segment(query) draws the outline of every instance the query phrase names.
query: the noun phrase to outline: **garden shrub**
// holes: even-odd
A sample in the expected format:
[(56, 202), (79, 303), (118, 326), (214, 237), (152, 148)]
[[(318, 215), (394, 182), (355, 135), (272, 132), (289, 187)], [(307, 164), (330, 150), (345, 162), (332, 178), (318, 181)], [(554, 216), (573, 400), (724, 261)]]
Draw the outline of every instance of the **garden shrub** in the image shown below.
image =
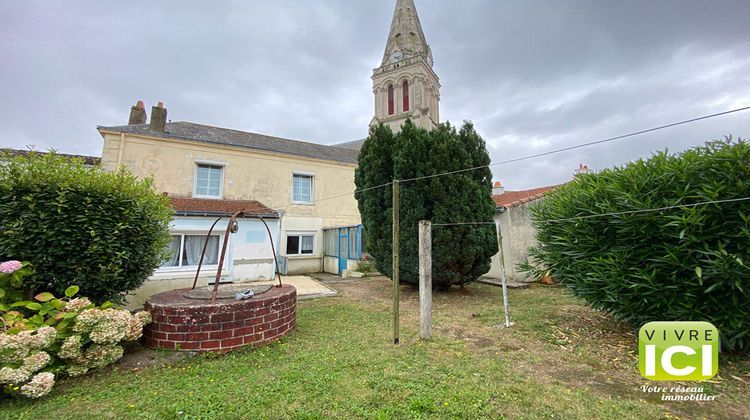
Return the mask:
[(22, 396), (30, 398), (38, 398), (49, 393), (54, 385), (56, 376), (79, 376), (92, 369), (100, 368), (115, 362), (124, 354), (121, 342), (137, 340), (142, 335), (143, 326), (151, 322), (150, 313), (142, 312), (132, 315), (129, 311), (115, 309), (108, 302), (98, 307), (85, 297), (74, 297), (78, 291), (77, 285), (66, 288), (65, 298), (57, 298), (47, 291), (36, 295), (32, 301), (17, 300), (23, 293), (21, 288), (25, 277), (33, 273), (27, 265), (14, 260), (0, 264), (0, 318), (2, 322), (0, 336), (0, 384), (2, 396)]
[(356, 271), (362, 273), (366, 276), (375, 272), (375, 267), (373, 261), (366, 256), (358, 261), (356, 267)]
[[(492, 187), (492, 174), (489, 167), (443, 176), (400, 183), (400, 283), (419, 285), (418, 256), (418, 221), (431, 219), (433, 223), (464, 222), (481, 222), (486, 224), (445, 226), (433, 229), (433, 286), (442, 290), (454, 285), (465, 285), (489, 271), (492, 256), (498, 252), (496, 231), (494, 225), (495, 205), (491, 197)], [(381, 187), (394, 179), (407, 179), (432, 175), (452, 171), (489, 165), (490, 161), (484, 141), (468, 121), (459, 130), (445, 122), (429, 132), (416, 126), (408, 119), (399, 133), (393, 134), (390, 128), (381, 124), (372, 128), (359, 154), (359, 165), (355, 173), (355, 182), (359, 192), (355, 193), (368, 243), (368, 252), (373, 256), (377, 270), (390, 278), (392, 271), (392, 187)]]
[[(650, 321), (709, 321), (719, 329), (723, 349), (750, 351), (750, 201), (738, 201), (656, 211), (588, 218), (581, 217), (750, 197), (750, 146), (745, 141), (728, 139), (714, 142), (674, 155), (665, 151), (627, 165), (593, 174), (582, 174), (573, 181), (557, 189), (531, 210), (537, 233), (538, 246), (530, 250), (531, 257), (545, 269), (550, 269), (554, 278), (590, 304), (638, 327)], [(575, 218), (550, 223), (545, 221)]]
[(63, 157), (54, 153), (44, 154), (33, 153), (28, 156), (8, 158), (0, 169), (0, 260), (14, 258), (32, 262), (36, 273), (24, 282), (31, 296), (42, 290), (61, 295), (69, 284), (80, 284), (81, 293), (98, 303), (108, 300), (119, 302), (126, 293), (139, 287), (165, 259), (165, 251), (169, 240), (168, 227), (173, 215), (168, 199), (155, 191), (151, 180), (140, 181), (124, 170), (113, 174), (84, 166), (82, 161)]

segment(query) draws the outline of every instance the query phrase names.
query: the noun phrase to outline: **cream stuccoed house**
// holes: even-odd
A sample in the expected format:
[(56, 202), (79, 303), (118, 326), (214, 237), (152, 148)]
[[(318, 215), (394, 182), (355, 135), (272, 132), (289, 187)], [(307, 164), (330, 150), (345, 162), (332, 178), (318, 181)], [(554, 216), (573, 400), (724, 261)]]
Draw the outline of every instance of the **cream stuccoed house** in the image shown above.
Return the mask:
[[(360, 222), (356, 200), (351, 196), (333, 200), (317, 200), (355, 190), (354, 171), (357, 164), (358, 151), (185, 122), (166, 123), (167, 110), (160, 104), (152, 108), (150, 123), (146, 124), (146, 111), (140, 101), (132, 108), (128, 126), (97, 127), (103, 139), (102, 169), (112, 171), (124, 166), (140, 178), (153, 177), (157, 190), (169, 196), (176, 211), (172, 226), (173, 257), (154, 273), (151, 280), (163, 283), (146, 287), (164, 289), (191, 285), (201, 250), (210, 226), (218, 216), (251, 207), (250, 216), (264, 218), (273, 232), (270, 239), (261, 221), (255, 219), (241, 219), (240, 231), (232, 236), (223, 281), (271, 279), (275, 272), (269, 239), (274, 240), (274, 247), (282, 257), (283, 272), (290, 274), (323, 271), (323, 244), (324, 228), (354, 227), (355, 236)], [(213, 279), (227, 221), (222, 221), (217, 226), (207, 245), (205, 278), (201, 278), (202, 286)]]
[[(98, 126), (103, 142), (101, 168), (110, 172), (124, 166), (140, 178), (153, 177), (157, 190), (169, 196), (175, 211), (171, 232), (170, 257), (130, 301), (137, 304), (156, 292), (191, 286), (203, 244), (207, 243), (205, 260), (199, 283), (202, 287), (214, 281), (227, 221), (221, 221), (207, 242), (208, 229), (217, 217), (238, 210), (248, 210), (240, 220), (238, 233), (231, 235), (221, 277), (222, 282), (252, 281), (272, 278), (276, 272), (270, 241), (280, 257), (281, 274), (297, 274), (326, 271), (334, 274), (350, 268), (366, 253), (366, 242), (354, 194), (354, 175), (362, 140), (330, 146), (189, 122), (167, 122), (167, 109), (160, 103), (152, 108), (149, 120), (144, 103), (139, 101), (131, 110), (128, 125)], [(432, 129), (439, 123), (439, 80), (433, 69), (433, 57), (422, 28), (413, 0), (397, 0), (383, 59), (373, 72), (374, 116), (370, 125), (385, 123), (397, 132), (408, 118), (421, 128)], [(270, 238), (259, 218), (266, 222), (271, 232)]]

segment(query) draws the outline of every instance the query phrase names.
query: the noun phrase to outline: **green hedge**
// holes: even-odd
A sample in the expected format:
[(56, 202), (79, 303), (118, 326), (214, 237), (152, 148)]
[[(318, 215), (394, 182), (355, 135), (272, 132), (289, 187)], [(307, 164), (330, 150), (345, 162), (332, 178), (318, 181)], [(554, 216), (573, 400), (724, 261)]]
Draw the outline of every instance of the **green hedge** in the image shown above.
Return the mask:
[(65, 158), (54, 153), (44, 154), (33, 153), (28, 156), (6, 157), (0, 168), (0, 260), (11, 259), (30, 261), (37, 272), (25, 282), (31, 292), (48, 291), (61, 296), (70, 284), (80, 285), (82, 294), (99, 303), (109, 300), (118, 301), (128, 292), (138, 288), (164, 260), (166, 247), (169, 240), (168, 227), (173, 215), (168, 199), (155, 191), (150, 180), (140, 181), (126, 171), (111, 173), (84, 166), (82, 161)]
[(531, 257), (551, 272), (556, 279), (594, 307), (609, 312), (636, 327), (650, 321), (699, 320), (712, 322), (720, 331), (724, 349), (750, 350), (750, 201), (703, 205), (653, 212), (549, 222), (544, 221), (619, 212), (750, 197), (750, 145), (743, 141), (715, 141), (676, 155), (661, 152), (646, 160), (641, 160), (622, 167), (584, 175), (561, 187), (532, 209), (539, 245), (531, 250)]

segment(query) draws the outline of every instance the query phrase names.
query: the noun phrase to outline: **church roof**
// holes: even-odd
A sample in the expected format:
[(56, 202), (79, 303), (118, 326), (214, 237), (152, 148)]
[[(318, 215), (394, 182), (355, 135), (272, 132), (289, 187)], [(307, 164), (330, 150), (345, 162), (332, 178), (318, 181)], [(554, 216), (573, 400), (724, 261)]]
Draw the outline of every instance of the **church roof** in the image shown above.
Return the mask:
[(108, 127), (97, 127), (101, 131), (105, 131), (155, 137), (194, 141), (205, 143), (239, 147), (284, 154), (351, 164), (358, 164), (358, 151), (339, 147), (318, 144), (276, 137), (255, 133), (198, 124), (189, 122), (166, 123), (164, 133), (150, 130), (148, 124), (142, 124)]
[(415, 5), (413, 0), (397, 0), (390, 31), (382, 63), (381, 65), (386, 65), (391, 54), (396, 51), (400, 51), (405, 58), (416, 56), (431, 57), (431, 51), (423, 31)]

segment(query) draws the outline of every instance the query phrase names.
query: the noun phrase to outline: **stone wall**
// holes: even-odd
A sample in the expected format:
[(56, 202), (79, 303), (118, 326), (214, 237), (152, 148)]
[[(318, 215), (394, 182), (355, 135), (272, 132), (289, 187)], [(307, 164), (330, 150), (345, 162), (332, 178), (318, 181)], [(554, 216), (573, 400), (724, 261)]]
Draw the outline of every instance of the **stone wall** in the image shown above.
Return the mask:
[[(503, 247), (506, 275), (508, 280), (521, 282), (530, 280), (525, 274), (518, 271), (516, 267), (527, 259), (529, 247), (536, 246), (536, 232), (534, 226), (530, 223), (531, 217), (529, 206), (540, 201), (536, 200), (531, 202), (518, 205), (510, 208), (503, 212), (496, 215), (495, 220), (499, 222), (503, 238)], [(499, 279), (501, 276), (500, 252), (492, 258), (491, 270), (484, 277)]]
[(510, 247), (511, 257), (510, 262), (513, 266), (514, 280), (519, 281), (527, 281), (526, 275), (517, 271), (516, 267), (527, 259), (529, 248), (537, 244), (536, 237), (536, 231), (534, 227), (530, 222), (531, 218), (529, 207), (534, 202), (530, 202), (510, 208), (508, 211), (510, 218), (509, 234), (510, 238)]

